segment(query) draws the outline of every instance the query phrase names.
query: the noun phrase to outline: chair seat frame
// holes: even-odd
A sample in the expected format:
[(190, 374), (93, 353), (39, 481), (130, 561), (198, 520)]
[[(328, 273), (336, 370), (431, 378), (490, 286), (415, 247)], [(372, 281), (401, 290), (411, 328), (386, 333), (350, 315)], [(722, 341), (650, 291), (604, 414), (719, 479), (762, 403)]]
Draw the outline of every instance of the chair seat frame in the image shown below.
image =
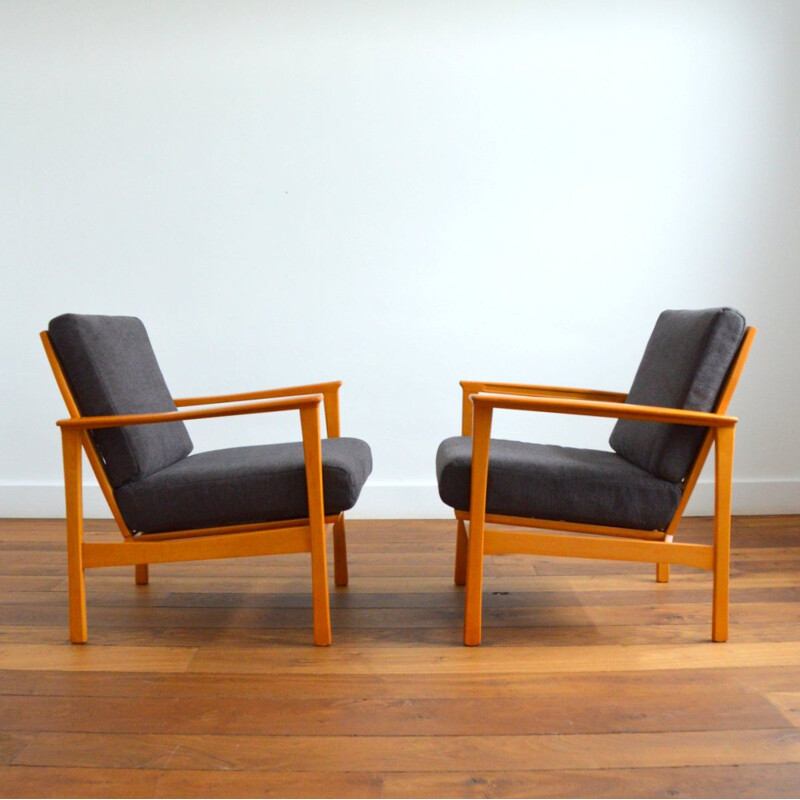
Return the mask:
[[(135, 583), (141, 585), (149, 583), (149, 564), (292, 553), (310, 552), (314, 645), (325, 646), (332, 644), (326, 546), (326, 528), (333, 527), (334, 577), (336, 586), (347, 586), (348, 576), (344, 514), (324, 516), (320, 405), (324, 408), (327, 437), (340, 437), (339, 400), (340, 381), (216, 396), (180, 398), (173, 401), (179, 410), (173, 412), (87, 417), (81, 414), (47, 332), (39, 334), (70, 418), (57, 421), (62, 438), (66, 509), (70, 638), (73, 643), (85, 643), (88, 639), (85, 569), (112, 566), (135, 566)], [(132, 533), (122, 517), (101, 457), (90, 434), (90, 430), (283, 411), (297, 411), (300, 417), (308, 499), (308, 517), (301, 519), (154, 533)], [(88, 542), (84, 541), (82, 465), (84, 451), (123, 538), (122, 542)], [(180, 410), (192, 406), (217, 406), (210, 408)]]
[[(668, 582), (670, 563), (713, 571), (712, 608), (712, 641), (727, 642), (729, 630), (729, 586), (732, 474), (736, 418), (725, 414), (748, 356), (757, 329), (748, 326), (712, 413), (629, 404), (625, 393), (513, 383), (462, 381), (462, 436), (472, 436), (470, 511), (457, 510), (455, 584), (466, 585), (463, 642), (469, 646), (480, 645), (482, 636), (483, 555), (524, 554), (656, 563), (656, 581)], [(486, 504), (493, 411), (497, 409), (569, 414), (697, 426), (708, 429), (683, 485), (683, 496), (666, 530), (645, 530), (492, 514), (487, 513)], [(715, 490), (712, 545), (675, 543), (673, 537), (713, 444), (715, 453)], [(516, 531), (494, 528), (486, 525), (512, 526), (538, 530)]]

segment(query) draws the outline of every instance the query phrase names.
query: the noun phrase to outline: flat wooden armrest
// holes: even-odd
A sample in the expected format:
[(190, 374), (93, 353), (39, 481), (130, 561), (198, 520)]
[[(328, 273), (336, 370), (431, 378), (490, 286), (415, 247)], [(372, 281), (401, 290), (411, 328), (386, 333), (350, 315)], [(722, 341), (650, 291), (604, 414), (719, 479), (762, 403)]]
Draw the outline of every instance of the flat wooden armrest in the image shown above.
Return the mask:
[(319, 383), (234, 394), (181, 398), (174, 399), (175, 405), (179, 407), (223, 403), (232, 403), (274, 398), (336, 392), (342, 386), (342, 381), (331, 381)]
[(626, 393), (577, 388), (504, 382), (497, 382), (461, 381), (460, 384), (466, 393), (470, 394), (481, 393), (506, 394), (539, 397), (562, 397), (586, 400), (600, 400), (614, 402), (624, 402), (627, 397)]
[(738, 418), (714, 413), (659, 407), (644, 406), (625, 403), (542, 397), (526, 397), (480, 392), (469, 397), (475, 406), (487, 406), (493, 408), (524, 410), (603, 417), (607, 417), (708, 427), (732, 427), (738, 422)]
[(320, 405), (324, 395), (316, 393), (291, 398), (239, 404), (215, 408), (184, 411), (74, 418), (58, 420), (57, 425), (63, 428), (96, 429), (120, 427), (124, 426), (163, 423), (185, 420), (199, 419), (302, 409)]

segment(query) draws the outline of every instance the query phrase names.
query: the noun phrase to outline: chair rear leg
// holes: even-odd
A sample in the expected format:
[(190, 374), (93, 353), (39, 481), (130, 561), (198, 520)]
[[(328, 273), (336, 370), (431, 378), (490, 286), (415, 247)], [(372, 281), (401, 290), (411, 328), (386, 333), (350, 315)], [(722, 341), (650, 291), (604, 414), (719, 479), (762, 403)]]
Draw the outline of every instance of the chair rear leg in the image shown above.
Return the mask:
[(468, 546), (468, 538), (464, 521), (458, 518), (457, 523), (457, 531), (455, 560), (454, 581), (456, 585), (461, 586), (465, 585), (467, 576)]
[(82, 455), (80, 430), (62, 429), (62, 441), (65, 483), (67, 544), (70, 640), (74, 643), (85, 643), (88, 638), (86, 607), (85, 582), (82, 554), (83, 532), (82, 489)]
[(669, 563), (656, 563), (656, 581), (660, 583), (668, 583), (670, 576), (670, 567)]
[(148, 564), (137, 564), (135, 567), (135, 585), (147, 585), (149, 582), (149, 568)]
[(342, 513), (334, 523), (333, 528), (334, 568), (334, 578), (336, 586), (347, 586), (349, 582), (344, 514)]

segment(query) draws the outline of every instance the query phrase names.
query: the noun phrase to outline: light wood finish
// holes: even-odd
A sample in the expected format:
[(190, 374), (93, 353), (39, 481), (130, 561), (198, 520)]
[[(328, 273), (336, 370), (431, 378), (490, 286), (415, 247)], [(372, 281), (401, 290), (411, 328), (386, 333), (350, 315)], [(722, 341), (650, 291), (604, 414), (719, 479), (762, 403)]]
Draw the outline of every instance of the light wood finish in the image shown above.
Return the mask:
[[(573, 533), (613, 536), (624, 538), (642, 538), (657, 541), (663, 541), (665, 536), (663, 531), (644, 531), (608, 526), (593, 525), (582, 523), (574, 523), (536, 518), (517, 517), (508, 515), (486, 514), (485, 519), (488, 523), (493, 524), (532, 528), (556, 530)], [(469, 513), (456, 510), (455, 515), (458, 520), (468, 521), (470, 517)]]
[[(655, 585), (650, 564), (519, 555), (486, 556), (484, 568), (484, 648), (460, 648), (463, 592), (452, 586), (452, 521), (347, 521), (353, 586), (330, 593), (337, 647), (317, 650), (307, 645), (312, 616), (307, 555), (162, 565), (152, 585), (133, 591), (129, 567), (88, 571), (93, 646), (70, 647), (63, 626), (67, 593), (64, 520), (0, 520), (0, 795), (11, 797), (650, 797), (795, 797), (800, 781), (800, 516), (732, 519), (731, 582), (731, 643), (721, 647), (706, 640), (712, 574), (676, 565), (671, 584)], [(713, 520), (688, 517), (681, 524), (681, 542), (702, 546), (713, 542)], [(112, 521), (85, 521), (86, 542), (119, 540)]]
[(130, 426), (166, 423), (177, 421), (195, 420), (260, 413), (300, 410), (318, 406), (323, 398), (321, 394), (314, 394), (286, 399), (280, 399), (228, 405), (221, 408), (214, 408), (184, 411), (102, 416), (87, 416), (58, 420), (56, 424), (60, 427), (91, 430)]
[[(169, 540), (188, 538), (200, 538), (206, 536), (216, 536), (220, 534), (243, 533), (292, 528), (305, 525), (307, 519), (284, 520), (267, 523), (256, 523), (185, 530), (180, 531), (157, 533), (139, 533), (136, 538), (136, 542), (145, 542)], [(325, 518), (326, 525), (333, 524), (337, 518), (336, 514)]]
[(478, 393), (485, 392), (499, 394), (518, 395), (536, 397), (554, 397), (613, 402), (624, 402), (628, 394), (616, 392), (565, 387), (560, 387), (504, 382), (493, 382), (461, 381), (462, 393), (462, 435), (470, 437), (472, 430), (472, 407), (471, 396)]
[(62, 430), (62, 442), (64, 469), (67, 548), (67, 567), (69, 586), (69, 618), (70, 638), (73, 643), (86, 643), (87, 637), (86, 598), (83, 553), (82, 459), (81, 450), (82, 445), (80, 432), (76, 430)]
[(732, 475), (734, 448), (734, 428), (720, 430), (717, 434), (715, 449), (715, 507), (714, 522), (712, 639), (716, 642), (725, 642), (728, 638), (729, 616), (728, 611), (729, 595), (730, 546)]
[(485, 521), (486, 491), (487, 491), (490, 438), (493, 410), (491, 405), (475, 406), (473, 417), (473, 431), (470, 520), (468, 530), (468, 551), (465, 602), (464, 631), (464, 644), (470, 646), (480, 644), (482, 624), (482, 587)]
[[(733, 447), (736, 418), (725, 414), (752, 345), (756, 328), (748, 327), (713, 412), (643, 406), (624, 402), (625, 396), (614, 393), (497, 383), (462, 382), (462, 435), (472, 435), (471, 497), (469, 513), (456, 510), (457, 530), (455, 579), (458, 585), (466, 546), (462, 530), (468, 530), (464, 644), (481, 644), (482, 556), (516, 553), (596, 559), (615, 559), (625, 561), (648, 561), (655, 564), (656, 583), (668, 583), (671, 563), (713, 571), (714, 581), (712, 596), (712, 641), (722, 642), (728, 639), (728, 598)], [(547, 412), (707, 427), (707, 433), (685, 482), (682, 498), (671, 522), (664, 532), (486, 514), (485, 509), (492, 413), (496, 409)], [(715, 532), (713, 545), (690, 545), (674, 543), (674, 534), (713, 443), (715, 447)], [(534, 530), (529, 532), (485, 530), (486, 523), (559, 531), (558, 536)], [(605, 537), (615, 537), (626, 541), (614, 541)]]
[(159, 541), (136, 540), (134, 546), (127, 542), (101, 543), (85, 542), (82, 547), (84, 568), (92, 568), (128, 565), (135, 566), (140, 562), (136, 559), (145, 559), (148, 564), (177, 562), (305, 552), (311, 552), (311, 531), (309, 525), (290, 528), (278, 528), (233, 534), (223, 534), (199, 538), (187, 538)]
[(319, 411), (318, 407), (301, 409), (301, 421), (306, 470), (306, 480), (308, 497), (312, 584), (314, 643), (319, 646), (327, 646), (331, 644), (331, 626), (329, 604), (323, 497), (322, 465)]
[[(331, 644), (331, 635), (325, 543), (326, 525), (333, 524), (337, 585), (347, 585), (347, 571), (344, 514), (325, 517), (323, 503), (321, 444), (319, 406), (324, 404), (328, 437), (340, 436), (339, 381), (230, 395), (184, 398), (175, 401), (178, 407), (209, 405), (216, 407), (172, 412), (87, 417), (81, 415), (47, 332), (39, 334), (70, 417), (57, 422), (62, 434), (66, 498), (70, 636), (72, 643), (85, 643), (88, 637), (84, 569), (112, 566), (134, 566), (135, 585), (149, 585), (149, 564), (310, 552), (313, 613), (314, 644), (325, 646)], [(310, 515), (306, 519), (132, 535), (122, 518), (102, 461), (88, 432), (96, 429), (294, 410), (300, 413)], [(83, 541), (81, 447), (86, 452), (124, 540), (116, 543)]]
[(589, 400), (580, 400), (556, 398), (522, 397), (511, 395), (479, 393), (471, 397), (474, 406), (485, 405), (498, 409), (535, 411), (597, 417), (670, 423), (713, 428), (732, 427), (738, 422), (738, 418), (709, 412), (703, 412), (681, 409), (661, 408), (623, 403)]
[(328, 382), (233, 394), (183, 398), (175, 398), (174, 403), (179, 407), (225, 403), (231, 403), (314, 394), (322, 394), (325, 412), (327, 436), (331, 438), (339, 437), (339, 390), (342, 384), (341, 380)]
[(484, 533), (484, 555), (519, 554), (541, 555), (643, 562), (653, 563), (660, 557), (668, 557), (671, 564), (681, 564), (701, 569), (712, 569), (714, 563), (713, 550), (710, 546), (659, 542), (632, 539), (613, 541), (597, 537), (566, 536), (555, 534), (542, 534), (494, 529), (486, 529)]

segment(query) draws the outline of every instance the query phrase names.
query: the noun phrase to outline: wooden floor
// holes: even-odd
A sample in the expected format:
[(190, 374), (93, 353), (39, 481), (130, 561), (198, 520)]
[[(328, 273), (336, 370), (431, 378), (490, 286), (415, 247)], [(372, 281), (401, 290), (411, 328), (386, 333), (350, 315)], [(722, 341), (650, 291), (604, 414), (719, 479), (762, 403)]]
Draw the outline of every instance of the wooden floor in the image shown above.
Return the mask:
[[(519, 796), (798, 797), (800, 790), (800, 517), (748, 517), (734, 521), (731, 641), (710, 644), (710, 574), (674, 567), (672, 583), (658, 586), (648, 565), (509, 556), (487, 558), (483, 647), (460, 646), (463, 591), (452, 585), (453, 522), (349, 522), (350, 585), (332, 596), (333, 648), (313, 648), (307, 555), (152, 566), (150, 586), (135, 587), (131, 568), (88, 572), (89, 645), (68, 644), (63, 522), (0, 520), (0, 796), (514, 797)], [(710, 522), (691, 518), (683, 524), (684, 541), (709, 541)], [(113, 538), (109, 522), (92, 522), (89, 539)]]

